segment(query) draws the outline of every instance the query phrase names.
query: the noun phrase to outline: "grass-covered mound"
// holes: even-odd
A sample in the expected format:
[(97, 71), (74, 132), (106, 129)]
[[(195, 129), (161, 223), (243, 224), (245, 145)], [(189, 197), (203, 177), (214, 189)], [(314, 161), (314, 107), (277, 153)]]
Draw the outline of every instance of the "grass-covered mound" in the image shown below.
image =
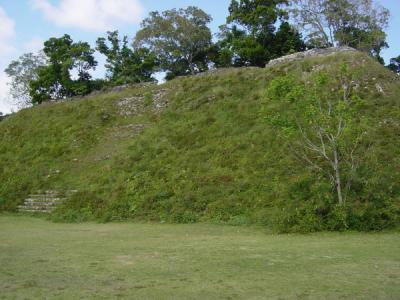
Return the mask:
[[(306, 231), (347, 229), (373, 230), (393, 227), (399, 222), (400, 196), (400, 82), (397, 77), (373, 60), (360, 53), (347, 53), (328, 57), (289, 63), (266, 69), (250, 68), (219, 70), (213, 73), (176, 79), (160, 86), (139, 86), (116, 93), (107, 93), (78, 100), (47, 104), (24, 110), (0, 122), (0, 205), (3, 210), (15, 210), (27, 194), (40, 190), (79, 190), (53, 214), (53, 218), (67, 220), (86, 220), (139, 219), (182, 223), (204, 221), (211, 221), (235, 223), (259, 223), (273, 226), (282, 231)], [(357, 150), (352, 155), (357, 162), (355, 169), (343, 166), (341, 177), (348, 185), (344, 185), (345, 205), (338, 206), (335, 188), (328, 176), (305, 161), (299, 160), (297, 146), (301, 141), (302, 136), (293, 124), (308, 124), (312, 112), (300, 113), (301, 105), (321, 91), (321, 99), (328, 96), (327, 91), (334, 93), (344, 65), (354, 85), (354, 97), (358, 103), (347, 116), (349, 126), (344, 133), (344, 144), (357, 140)]]

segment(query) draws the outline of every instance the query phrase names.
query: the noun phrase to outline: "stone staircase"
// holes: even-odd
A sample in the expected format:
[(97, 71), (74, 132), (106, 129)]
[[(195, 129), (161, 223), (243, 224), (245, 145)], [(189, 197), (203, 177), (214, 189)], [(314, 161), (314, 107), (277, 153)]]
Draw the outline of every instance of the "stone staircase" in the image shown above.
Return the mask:
[(61, 193), (55, 191), (46, 191), (43, 193), (32, 194), (27, 198), (26, 198), (23, 205), (18, 205), (18, 212), (41, 213), (50, 213), (61, 203), (67, 199), (59, 194)]

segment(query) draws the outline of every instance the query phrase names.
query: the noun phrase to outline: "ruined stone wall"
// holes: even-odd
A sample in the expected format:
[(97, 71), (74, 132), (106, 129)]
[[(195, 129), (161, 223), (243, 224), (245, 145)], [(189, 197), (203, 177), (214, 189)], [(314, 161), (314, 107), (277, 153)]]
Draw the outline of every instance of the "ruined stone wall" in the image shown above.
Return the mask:
[(324, 57), (338, 53), (345, 52), (356, 52), (357, 50), (353, 48), (349, 47), (330, 47), (332, 48), (318, 49), (317, 48), (301, 52), (300, 52), (285, 56), (272, 60), (266, 65), (268, 67), (273, 66), (284, 63), (301, 60), (311, 57)]

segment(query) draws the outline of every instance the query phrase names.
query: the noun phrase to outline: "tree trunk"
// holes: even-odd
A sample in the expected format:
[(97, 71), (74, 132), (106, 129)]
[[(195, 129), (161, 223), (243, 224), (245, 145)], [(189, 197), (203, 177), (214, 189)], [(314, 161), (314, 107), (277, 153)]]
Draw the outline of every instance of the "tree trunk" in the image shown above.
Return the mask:
[(189, 67), (190, 69), (191, 75), (195, 75), (196, 74), (193, 64), (192, 59), (193, 61), (192, 54), (190, 54), (188, 60)]
[(343, 206), (342, 205), (344, 204), (343, 200), (341, 183), (340, 172), (340, 168), (339, 163), (338, 154), (336, 149), (334, 149), (334, 165), (335, 175), (336, 187), (339, 205)]
[(196, 73), (192, 63), (189, 64), (189, 65), (191, 73), (191, 75), (195, 75)]

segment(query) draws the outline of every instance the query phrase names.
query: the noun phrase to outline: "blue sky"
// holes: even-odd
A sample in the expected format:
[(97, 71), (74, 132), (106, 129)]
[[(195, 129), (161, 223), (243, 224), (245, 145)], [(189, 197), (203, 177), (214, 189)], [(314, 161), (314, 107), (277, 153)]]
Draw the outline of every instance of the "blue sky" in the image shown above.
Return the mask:
[[(2, 72), (11, 60), (26, 52), (34, 52), (40, 49), (44, 41), (53, 36), (57, 37), (67, 33), (75, 40), (87, 41), (94, 45), (96, 38), (103, 35), (108, 30), (118, 29), (122, 33), (132, 37), (139, 28), (140, 21), (151, 11), (185, 7), (192, 5), (197, 6), (213, 16), (213, 21), (210, 26), (214, 33), (218, 31), (218, 26), (224, 24), (228, 12), (229, 0), (89, 0), (0, 0), (0, 112), (7, 113), (17, 108), (10, 103), (7, 91), (8, 78)], [(378, 0), (378, 2), (390, 10), (391, 18), (388, 32), (388, 40), (390, 48), (384, 51), (383, 55), (387, 61), (392, 57), (400, 55), (400, 4), (400, 0)], [(104, 73), (103, 67), (99, 66), (94, 76), (101, 77)], [(99, 65), (103, 63), (103, 58), (98, 55)]]

